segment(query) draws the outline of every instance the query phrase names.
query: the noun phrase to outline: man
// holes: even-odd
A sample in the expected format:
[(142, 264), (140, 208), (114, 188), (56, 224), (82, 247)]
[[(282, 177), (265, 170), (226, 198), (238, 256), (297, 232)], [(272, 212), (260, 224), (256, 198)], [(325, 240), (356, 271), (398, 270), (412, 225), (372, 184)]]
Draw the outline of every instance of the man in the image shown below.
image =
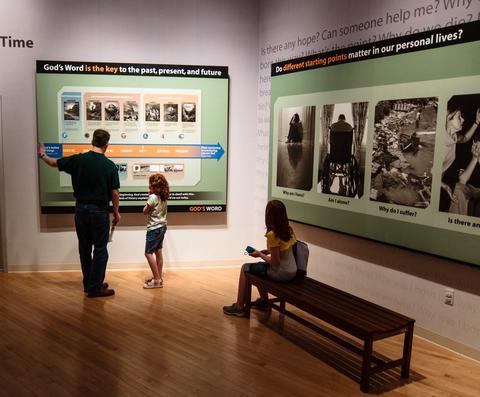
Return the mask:
[(353, 136), (353, 127), (347, 122), (344, 114), (340, 114), (337, 122), (331, 124), (330, 129), (330, 153), (334, 162), (341, 163), (346, 163), (350, 161), (350, 157), (352, 148)]
[(354, 128), (347, 122), (344, 114), (340, 114), (338, 118), (338, 121), (332, 124), (330, 128), (331, 132), (351, 132)]
[(79, 246), (79, 252), (83, 276), (84, 290), (90, 298), (114, 295), (114, 290), (108, 288), (108, 284), (104, 282), (105, 274), (108, 258), (107, 246), (109, 234), (109, 201), (113, 202), (113, 226), (120, 222), (119, 203), (119, 178), (116, 165), (104, 155), (107, 149), (110, 135), (106, 130), (96, 129), (93, 134), (92, 149), (88, 152), (57, 159), (47, 156), (43, 143), (39, 145), (38, 153), (40, 157), (48, 166), (55, 167), (71, 175), (74, 194), (76, 200), (75, 213), (75, 223)]
[[(339, 114), (338, 121), (330, 125), (330, 138), (329, 136), (330, 145), (329, 150), (331, 162), (337, 164), (334, 168), (329, 167), (329, 178), (328, 186), (322, 190), (325, 193), (331, 193), (331, 188), (334, 182), (335, 178), (338, 178), (338, 194), (342, 196), (348, 196), (352, 194), (352, 186), (349, 182), (349, 177), (350, 173), (348, 165), (351, 164), (351, 160), (353, 136), (353, 127), (347, 122), (344, 114)], [(341, 166), (341, 170), (342, 171), (337, 167)]]

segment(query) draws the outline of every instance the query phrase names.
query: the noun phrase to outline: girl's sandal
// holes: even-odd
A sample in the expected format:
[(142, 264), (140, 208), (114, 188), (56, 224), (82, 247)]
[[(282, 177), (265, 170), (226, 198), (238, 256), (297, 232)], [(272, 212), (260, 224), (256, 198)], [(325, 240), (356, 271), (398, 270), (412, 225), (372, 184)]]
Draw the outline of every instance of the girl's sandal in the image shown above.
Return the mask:
[(143, 286), (144, 289), (163, 288), (163, 281), (158, 281), (154, 279), (152, 279), (150, 280), (145, 282)]

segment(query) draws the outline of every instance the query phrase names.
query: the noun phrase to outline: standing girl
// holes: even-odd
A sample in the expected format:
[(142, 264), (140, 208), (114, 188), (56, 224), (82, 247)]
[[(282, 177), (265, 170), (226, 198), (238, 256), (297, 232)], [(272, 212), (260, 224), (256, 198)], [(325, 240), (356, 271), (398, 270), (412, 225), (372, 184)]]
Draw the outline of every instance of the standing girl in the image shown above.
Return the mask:
[(169, 196), (169, 185), (165, 177), (161, 174), (157, 173), (150, 176), (149, 181), (149, 197), (143, 210), (143, 214), (147, 215), (147, 230), (146, 237), (145, 256), (151, 269), (153, 277), (146, 279), (143, 288), (149, 289), (154, 288), (163, 288), (162, 272), (163, 268), (163, 256), (162, 251), (164, 238), (167, 228), (167, 200)]
[[(237, 298), (236, 302), (229, 306), (223, 306), (223, 312), (227, 315), (231, 315), (241, 317), (245, 317), (246, 313), (245, 308), (248, 287), (245, 273), (247, 272), (264, 276), (276, 281), (288, 281), (294, 279), (297, 273), (297, 267), (292, 248), (296, 242), (295, 234), (289, 224), (286, 208), (282, 202), (277, 200), (272, 200), (267, 203), (265, 214), (266, 235), (267, 243), (267, 249), (260, 251), (254, 250), (248, 254), (252, 257), (262, 259), (261, 262), (244, 264), (240, 272)], [(257, 309), (264, 310), (269, 310), (267, 294), (259, 289), (260, 297), (252, 306)]]

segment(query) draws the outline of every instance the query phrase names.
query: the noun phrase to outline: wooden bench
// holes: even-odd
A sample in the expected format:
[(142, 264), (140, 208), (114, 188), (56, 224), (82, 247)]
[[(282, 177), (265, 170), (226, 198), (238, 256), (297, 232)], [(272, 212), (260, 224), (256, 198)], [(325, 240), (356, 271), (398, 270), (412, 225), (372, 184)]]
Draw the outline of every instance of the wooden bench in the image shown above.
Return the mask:
[[(247, 317), (250, 317), (251, 299), (251, 288), (253, 284), (275, 297), (268, 300), (272, 308), (304, 325), (363, 357), (362, 362), (360, 388), (364, 393), (369, 390), (370, 379), (371, 375), (396, 367), (401, 366), (401, 378), (409, 378), (414, 324), (415, 320), (402, 315), (315, 280), (307, 277), (297, 278), (289, 282), (276, 282), (262, 277), (247, 273), (248, 286), (247, 307)], [(404, 333), (403, 357), (399, 359), (386, 361), (373, 355), (373, 341)], [(287, 303), (363, 341), (363, 348), (333, 333), (327, 329), (285, 309)]]

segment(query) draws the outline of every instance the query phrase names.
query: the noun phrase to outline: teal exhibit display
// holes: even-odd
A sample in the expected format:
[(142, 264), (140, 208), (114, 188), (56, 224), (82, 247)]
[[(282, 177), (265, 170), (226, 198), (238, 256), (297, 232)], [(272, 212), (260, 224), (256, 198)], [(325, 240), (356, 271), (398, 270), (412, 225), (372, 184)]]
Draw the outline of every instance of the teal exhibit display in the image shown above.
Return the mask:
[[(117, 166), (121, 182), (120, 203), (123, 211), (139, 211), (148, 197), (148, 177), (155, 173), (163, 173), (170, 184), (171, 192), (168, 204), (170, 211), (203, 212), (220, 212), (226, 210), (227, 182), (228, 110), (229, 79), (227, 67), (215, 66), (135, 64), (91, 62), (37, 61), (36, 87), (37, 91), (37, 119), (38, 141), (44, 143), (50, 157), (61, 157), (89, 151), (94, 129), (106, 129), (112, 137), (106, 154)], [(42, 213), (73, 211), (74, 200), (70, 176), (39, 164), (40, 200)]]
[(480, 56), (480, 21), (450, 27), (281, 62), (272, 64), (269, 181), (269, 197), (285, 201), (291, 219), (297, 221), (479, 265), (478, 246), (480, 242)]

